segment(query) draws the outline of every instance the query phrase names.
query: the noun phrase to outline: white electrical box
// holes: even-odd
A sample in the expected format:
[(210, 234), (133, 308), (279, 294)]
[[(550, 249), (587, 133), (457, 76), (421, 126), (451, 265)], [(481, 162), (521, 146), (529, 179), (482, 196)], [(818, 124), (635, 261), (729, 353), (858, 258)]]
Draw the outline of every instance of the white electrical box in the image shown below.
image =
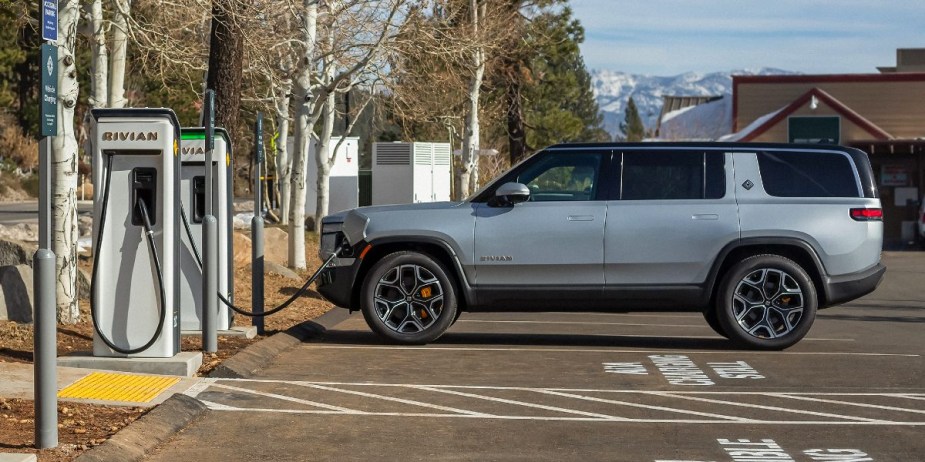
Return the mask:
[(400, 204), (408, 203), (450, 201), (451, 176), (450, 171), (451, 152), (449, 143), (421, 142), (399, 142), (387, 143), (373, 143), (372, 176), (372, 205)]
[[(333, 154), (336, 146), (336, 157), (329, 153), (329, 158), (334, 157), (334, 161), (329, 178), (329, 203), (328, 212), (331, 214), (358, 207), (359, 197), (358, 167), (359, 163), (359, 137), (345, 137), (341, 143), (341, 137), (332, 137), (330, 141), (331, 145), (328, 152)], [(314, 216), (317, 206), (317, 175), (318, 169), (316, 153), (318, 146), (318, 140), (312, 137), (307, 160), (306, 193), (305, 212), (307, 216)], [(289, 147), (290, 156), (294, 153), (294, 137), (289, 137)]]

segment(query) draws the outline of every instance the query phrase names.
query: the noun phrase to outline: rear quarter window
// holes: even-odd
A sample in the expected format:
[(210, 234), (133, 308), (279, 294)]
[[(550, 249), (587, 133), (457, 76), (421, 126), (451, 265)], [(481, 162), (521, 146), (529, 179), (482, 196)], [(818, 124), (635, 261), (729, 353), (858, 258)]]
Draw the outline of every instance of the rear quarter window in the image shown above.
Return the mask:
[(853, 164), (848, 156), (840, 153), (813, 152), (807, 151), (795, 151), (791, 152), (761, 152), (757, 154), (762, 181), (766, 192), (771, 196), (784, 197), (859, 197), (860, 193)]

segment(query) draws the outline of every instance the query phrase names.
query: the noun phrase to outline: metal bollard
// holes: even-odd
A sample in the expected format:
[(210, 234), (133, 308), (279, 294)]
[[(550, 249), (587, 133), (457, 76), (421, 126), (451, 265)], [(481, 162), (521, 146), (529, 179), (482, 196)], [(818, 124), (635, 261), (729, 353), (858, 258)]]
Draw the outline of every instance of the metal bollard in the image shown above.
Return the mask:
[[(265, 300), (264, 291), (264, 222), (263, 218), (259, 216), (255, 216), (252, 220), (251, 226), (252, 242), (252, 312), (256, 314), (263, 313)], [(255, 316), (252, 319), (258, 335), (265, 335), (264, 316)]]
[(217, 219), (211, 215), (205, 215), (202, 222), (203, 236), (203, 292), (202, 325), (202, 352), (213, 353), (217, 351), (218, 279), (218, 257), (217, 253), (218, 233)]
[(35, 446), (39, 449), (58, 447), (57, 394), (56, 308), (55, 255), (50, 249), (38, 249), (33, 256), (34, 279), (33, 283), (34, 295), (34, 401), (35, 427)]

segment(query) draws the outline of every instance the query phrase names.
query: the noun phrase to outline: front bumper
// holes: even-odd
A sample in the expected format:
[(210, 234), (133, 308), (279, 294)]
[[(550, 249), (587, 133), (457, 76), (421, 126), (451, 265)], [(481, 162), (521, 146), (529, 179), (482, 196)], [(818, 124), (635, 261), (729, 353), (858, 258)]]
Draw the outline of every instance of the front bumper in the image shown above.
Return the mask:
[(354, 259), (353, 263), (349, 265), (330, 267), (324, 270), (319, 277), (317, 284), (317, 291), (326, 299), (337, 306), (345, 308), (351, 308), (351, 302), (354, 284), (361, 263), (361, 259)]
[(827, 301), (826, 306), (830, 306), (850, 301), (856, 299), (872, 292), (876, 289), (885, 274), (886, 267), (879, 263), (877, 265), (867, 270), (852, 274), (829, 277), (826, 280), (826, 287)]

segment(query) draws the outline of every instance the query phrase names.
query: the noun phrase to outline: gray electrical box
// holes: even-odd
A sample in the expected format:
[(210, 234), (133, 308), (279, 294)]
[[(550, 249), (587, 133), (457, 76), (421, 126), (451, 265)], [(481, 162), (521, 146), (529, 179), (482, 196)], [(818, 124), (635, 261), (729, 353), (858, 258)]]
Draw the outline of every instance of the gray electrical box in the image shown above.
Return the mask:
[[(178, 154), (180, 126), (172, 109), (93, 109), (89, 138), (92, 154), (94, 198), (93, 254), (97, 268), (91, 296), (97, 329), (94, 334), (94, 355), (117, 357), (173, 357), (180, 352), (180, 316), (178, 256), (180, 227), (178, 209), (180, 161)], [(148, 211), (156, 253), (149, 248), (139, 201), (143, 201)], [(119, 352), (109, 346), (106, 341), (122, 350), (133, 350), (143, 347), (149, 339), (153, 342), (146, 350), (129, 354)], [(160, 263), (160, 277), (154, 258)]]
[[(213, 154), (212, 189), (213, 193), (212, 204), (213, 212), (218, 224), (218, 290), (228, 301), (232, 302), (234, 273), (233, 256), (233, 229), (232, 146), (227, 131), (216, 127)], [(182, 170), (180, 177), (180, 202), (184, 208), (197, 249), (202, 256), (202, 219), (205, 214), (205, 128), (183, 128), (181, 132), (180, 155)], [(183, 230), (181, 237), (180, 264), (181, 275), (180, 290), (182, 331), (202, 331), (202, 271), (187, 233)], [(221, 330), (231, 329), (234, 314), (220, 300), (216, 326)]]

